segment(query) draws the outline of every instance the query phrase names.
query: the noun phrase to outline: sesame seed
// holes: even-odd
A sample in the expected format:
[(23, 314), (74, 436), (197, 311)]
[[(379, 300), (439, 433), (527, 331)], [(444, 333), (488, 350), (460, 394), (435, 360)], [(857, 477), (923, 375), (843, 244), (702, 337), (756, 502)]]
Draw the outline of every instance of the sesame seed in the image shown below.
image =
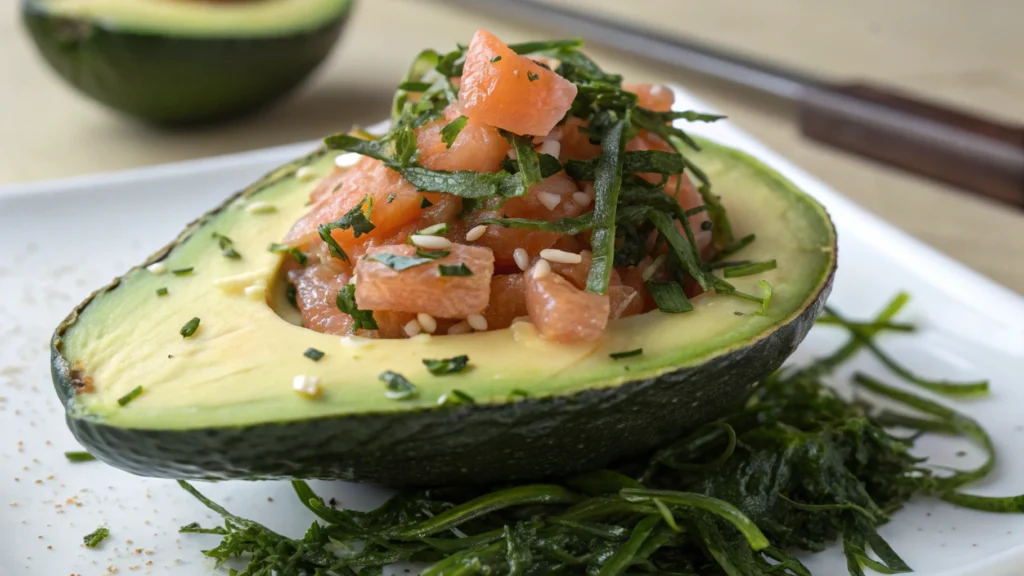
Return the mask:
[(470, 327), (477, 331), (486, 331), (488, 327), (488, 323), (485, 317), (479, 314), (472, 314), (467, 316), (466, 320)]
[(276, 207), (268, 202), (260, 201), (248, 203), (245, 208), (246, 212), (253, 214), (264, 214), (276, 212)]
[(161, 262), (157, 262), (152, 264), (147, 267), (147, 271), (153, 274), (157, 275), (161, 275), (167, 272), (167, 267), (165, 263)]
[(437, 328), (437, 322), (432, 315), (424, 313), (418, 313), (416, 318), (419, 325), (425, 332), (433, 334)]
[(547, 154), (553, 156), (557, 158), (560, 153), (560, 144), (557, 140), (548, 139), (543, 141), (538, 151), (541, 154)]
[(510, 148), (507, 153), (508, 157), (513, 160), (517, 160), (518, 157), (515, 148)]
[(543, 205), (549, 210), (554, 210), (559, 205), (561, 198), (559, 195), (548, 192), (540, 192), (538, 195), (538, 199), (542, 205)]
[(255, 300), (265, 299), (265, 287), (262, 285), (251, 285), (244, 288), (244, 294), (249, 297)]
[(418, 247), (435, 250), (448, 248), (453, 244), (448, 239), (440, 236), (434, 236), (414, 234), (409, 237), (411, 242)]
[(477, 225), (468, 231), (466, 235), (466, 240), (472, 242), (477, 240), (481, 238), (485, 233), (487, 229), (485, 225)]
[(513, 253), (513, 257), (516, 264), (521, 270), (525, 271), (529, 266), (530, 261), (529, 256), (526, 250), (522, 248), (516, 248)]
[(304, 166), (299, 168), (296, 172), (296, 178), (301, 181), (307, 182), (316, 179), (317, 175), (315, 170), (308, 166)]
[(468, 323), (463, 321), (451, 326), (448, 330), (448, 335), (457, 335), (470, 333), (472, 329)]
[(579, 191), (572, 194), (572, 199), (574, 203), (581, 207), (585, 207), (589, 206), (592, 200), (591, 196), (584, 192)]
[(297, 375), (293, 381), (293, 389), (302, 396), (313, 398), (319, 395), (321, 391), (319, 384), (319, 378), (315, 376)]
[(541, 259), (534, 265), (533, 272), (533, 277), (536, 279), (541, 279), (547, 276), (551, 273), (551, 267), (549, 263), (546, 259)]
[(544, 259), (554, 263), (571, 264), (578, 264), (582, 262), (582, 258), (580, 254), (576, 254), (556, 249), (545, 249), (540, 251), (540, 256)]
[(406, 335), (411, 338), (421, 333), (422, 327), (415, 318), (404, 325), (403, 329)]
[(360, 159), (360, 155), (355, 153), (344, 153), (346, 154), (341, 154), (335, 157), (335, 165), (340, 168), (348, 168), (356, 164)]

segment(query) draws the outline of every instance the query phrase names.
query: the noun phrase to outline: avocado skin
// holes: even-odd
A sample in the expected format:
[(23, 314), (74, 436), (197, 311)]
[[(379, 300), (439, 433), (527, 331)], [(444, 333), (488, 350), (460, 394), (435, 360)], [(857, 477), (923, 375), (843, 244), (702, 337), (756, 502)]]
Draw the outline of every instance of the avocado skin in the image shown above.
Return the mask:
[[(463, 485), (534, 480), (598, 469), (628, 457), (643, 454), (729, 412), (757, 381), (779, 368), (800, 343), (822, 312), (834, 282), (835, 264), (801, 313), (756, 341), (700, 364), (602, 389), (586, 390), (572, 395), (519, 399), (501, 404), (487, 404), (394, 413), (373, 413), (249, 426), (180, 430), (133, 429), (110, 426), (90, 416), (75, 413), (74, 371), (63, 354), (62, 337), (97, 294), (117, 288), (120, 278), (85, 299), (58, 327), (51, 342), (51, 371), (55, 388), (67, 410), (67, 424), (78, 441), (100, 460), (128, 472), (150, 477), (206, 480), (300, 478), (358, 481), (397, 487)], [(327, 152), (321, 150), (278, 169), (191, 224), (178, 238), (138, 267), (144, 267), (159, 260), (207, 220), (237, 201), (294, 174), (295, 170)]]
[(161, 125), (191, 125), (229, 119), (252, 112), (277, 100), (298, 86), (330, 53), (347, 21), (350, 8), (321, 28), (302, 33), (273, 38), (207, 39), (152, 35), (112, 29), (84, 20), (53, 16), (30, 0), (22, 3), (23, 20), (40, 52), (53, 69), (78, 90), (110, 107), (150, 123)]

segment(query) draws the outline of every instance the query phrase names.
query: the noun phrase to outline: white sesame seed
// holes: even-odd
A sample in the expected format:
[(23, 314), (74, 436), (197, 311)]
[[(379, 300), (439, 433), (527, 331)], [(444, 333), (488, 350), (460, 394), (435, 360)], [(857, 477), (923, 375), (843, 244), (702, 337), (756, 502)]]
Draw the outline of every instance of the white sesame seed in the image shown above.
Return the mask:
[(548, 192), (540, 192), (538, 195), (538, 199), (542, 205), (543, 205), (549, 210), (554, 210), (559, 204), (561, 200), (561, 196)]
[(485, 234), (487, 229), (485, 225), (477, 225), (468, 231), (466, 235), (466, 240), (471, 242), (475, 241), (479, 239)]
[(546, 259), (541, 259), (534, 265), (533, 270), (533, 277), (536, 279), (541, 279), (547, 276), (551, 273), (551, 267), (549, 263)]
[(276, 212), (276, 206), (267, 202), (262, 201), (258, 201), (247, 204), (245, 208), (246, 212), (253, 214), (267, 214)]
[(530, 261), (529, 256), (526, 250), (522, 248), (516, 248), (513, 253), (513, 258), (516, 264), (521, 270), (525, 271), (529, 266)]
[(486, 331), (488, 327), (488, 323), (485, 317), (479, 314), (472, 314), (467, 316), (466, 320), (470, 327), (477, 331)]
[(260, 300), (265, 298), (265, 286), (260, 284), (255, 284), (246, 287), (243, 291), (246, 296), (251, 298), (255, 300)]
[(422, 330), (421, 326), (418, 321), (414, 319), (405, 324), (403, 329), (406, 334), (410, 338), (419, 334)]
[(311, 398), (317, 397), (321, 391), (319, 384), (319, 378), (315, 376), (298, 375), (294, 377), (293, 384), (293, 389), (301, 395)]
[(591, 196), (584, 192), (578, 191), (573, 194), (572, 197), (573, 202), (579, 206), (584, 208), (590, 205), (592, 200)]
[(540, 252), (540, 257), (550, 262), (566, 264), (578, 264), (582, 262), (582, 255), (555, 249), (545, 249)]
[(161, 275), (167, 273), (167, 267), (165, 263), (161, 262), (157, 262), (152, 264), (147, 267), (147, 271), (153, 274), (157, 275)]
[(317, 178), (317, 174), (315, 170), (308, 166), (303, 166), (296, 171), (296, 178), (301, 181), (308, 182), (313, 180)]
[(507, 153), (508, 157), (513, 160), (517, 160), (517, 152), (515, 148), (510, 148)]
[(548, 139), (543, 141), (538, 151), (541, 154), (547, 154), (553, 156), (557, 158), (560, 153), (560, 143), (556, 140)]
[(454, 325), (449, 328), (447, 334), (450, 335), (457, 335), (470, 333), (472, 329), (468, 323), (463, 321)]
[(452, 244), (450, 240), (441, 236), (434, 236), (414, 234), (409, 237), (411, 242), (418, 247), (435, 250), (449, 248)]
[(435, 332), (437, 328), (437, 322), (432, 315), (424, 313), (417, 313), (417, 321), (420, 327), (426, 332), (431, 334)]
[(335, 157), (335, 165), (340, 168), (348, 168), (356, 164), (360, 159), (360, 155), (355, 153), (344, 153), (346, 154), (341, 154)]

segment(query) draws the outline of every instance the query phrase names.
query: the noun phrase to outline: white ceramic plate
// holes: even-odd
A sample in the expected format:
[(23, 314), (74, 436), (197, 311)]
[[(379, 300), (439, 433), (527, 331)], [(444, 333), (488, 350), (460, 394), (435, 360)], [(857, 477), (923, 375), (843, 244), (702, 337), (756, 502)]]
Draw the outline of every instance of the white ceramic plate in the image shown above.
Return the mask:
[[(5, 576), (122, 573), (192, 575), (209, 573), (211, 565), (199, 551), (215, 542), (211, 537), (177, 534), (178, 527), (196, 520), (208, 525), (220, 522), (171, 481), (139, 478), (98, 463), (69, 464), (62, 453), (79, 448), (64, 425), (63, 411), (51, 386), (47, 361), (50, 332), (77, 302), (175, 237), (185, 224), (273, 168), (313, 148), (311, 143), (231, 156), (106, 175), (0, 188), (0, 574)], [(759, 156), (825, 204), (840, 230), (840, 268), (831, 303), (850, 314), (868, 316), (901, 289), (915, 297), (906, 317), (925, 328), (919, 335), (887, 338), (884, 346), (921, 374), (951, 378), (991, 378), (992, 398), (958, 406), (984, 423), (995, 438), (1001, 462), (989, 481), (971, 488), (982, 495), (1024, 494), (1024, 299), (919, 243), (863, 210), (726, 122), (691, 129)], [(937, 501), (920, 500), (900, 511), (882, 533), (917, 572), (933, 576), (1024, 575), (1024, 516), (988, 514), (958, 509)], [(286, 482), (201, 484), (201, 489), (231, 510), (298, 536), (314, 518), (297, 502)], [(387, 491), (372, 487), (320, 482), (313, 485), (325, 497), (335, 497), (347, 506), (363, 509), (382, 503)], [(929, 439), (920, 444), (920, 452), (940, 463), (962, 466), (976, 463), (974, 456), (954, 457), (965, 446), (955, 441)], [(824, 354), (841, 341), (838, 332), (816, 327), (793, 360)], [(816, 576), (846, 575), (840, 554), (833, 550), (805, 558)], [(100, 525), (108, 525), (112, 536), (99, 549), (82, 548), (82, 537)], [(871, 358), (859, 357), (850, 367), (885, 374)], [(707, 110), (706, 106), (679, 91), (678, 107)]]

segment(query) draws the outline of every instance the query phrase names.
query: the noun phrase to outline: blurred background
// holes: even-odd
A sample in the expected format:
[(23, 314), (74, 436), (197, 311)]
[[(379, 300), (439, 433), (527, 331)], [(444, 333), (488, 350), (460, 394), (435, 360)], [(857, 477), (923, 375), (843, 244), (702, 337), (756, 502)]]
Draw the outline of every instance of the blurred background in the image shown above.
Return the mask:
[[(242, 151), (319, 138), (328, 133), (378, 121), (388, 114), (392, 91), (417, 52), (426, 46), (446, 50), (456, 42), (467, 42), (475, 29), (484, 26), (508, 42), (559, 36), (540, 26), (526, 26), (426, 0), (357, 0), (339, 41), (325, 61), (307, 81), (281, 101), (242, 118), (202, 126), (158, 128), (112, 111), (72, 89), (46, 62), (25, 29), (16, 2), (9, 2), (0, 20), (0, 185), (87, 174)], [(1024, 3), (1019, 0), (775, 0), (766, 3), (743, 0), (551, 0), (556, 4), (619, 18), (834, 78), (873, 81), (1015, 125), (1024, 124), (1024, 68), (1018, 64), (1024, 41), (1018, 29), (1024, 18)], [(609, 69), (626, 72), (630, 81), (680, 83), (725, 113), (738, 125), (871, 211), (1014, 290), (1024, 293), (1024, 211), (983, 199), (807, 141), (798, 132), (793, 107), (741, 89), (593, 47), (590, 52)]]

